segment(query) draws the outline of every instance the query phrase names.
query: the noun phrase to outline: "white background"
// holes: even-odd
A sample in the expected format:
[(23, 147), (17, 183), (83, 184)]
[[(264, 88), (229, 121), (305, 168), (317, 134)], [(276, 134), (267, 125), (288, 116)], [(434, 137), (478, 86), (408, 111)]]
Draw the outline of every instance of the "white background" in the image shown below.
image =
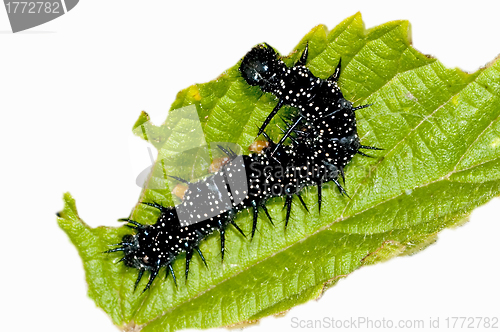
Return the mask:
[[(452, 2), (422, 1), (355, 1), (293, 2), (248, 1), (243, 4), (192, 1), (169, 4), (158, 1), (82, 1), (72, 11), (56, 20), (22, 33), (12, 34), (5, 11), (0, 8), (0, 65), (1, 157), (2, 229), (1, 245), (2, 331), (116, 331), (106, 314), (89, 299), (80, 258), (66, 236), (57, 226), (55, 213), (62, 208), (62, 193), (69, 190), (75, 198), (80, 215), (91, 226), (105, 225), (118, 226), (116, 219), (127, 216), (138, 198), (140, 188), (135, 185), (135, 175), (150, 163), (145, 145), (132, 135), (131, 128), (142, 110), (148, 111), (156, 125), (162, 123), (178, 91), (192, 84), (210, 81), (238, 61), (253, 45), (265, 41), (287, 55), (303, 36), (317, 24), (326, 24), (330, 29), (349, 16), (361, 10), (367, 28), (397, 19), (408, 19), (412, 24), (413, 45), (420, 51), (437, 57), (447, 66), (474, 71), (500, 54), (498, 10), (494, 1)], [(443, 231), (437, 243), (416, 256), (399, 258), (386, 263), (360, 269), (328, 291), (321, 299), (293, 309), (283, 318), (266, 318), (252, 331), (290, 330), (293, 316), (303, 320), (330, 317), (341, 319), (362, 316), (372, 319), (423, 319), (427, 325), (430, 317), (440, 317), (442, 327), (447, 316), (495, 316), (500, 314), (498, 256), (500, 200), (496, 199), (489, 204), (476, 210), (469, 223), (457, 229)]]

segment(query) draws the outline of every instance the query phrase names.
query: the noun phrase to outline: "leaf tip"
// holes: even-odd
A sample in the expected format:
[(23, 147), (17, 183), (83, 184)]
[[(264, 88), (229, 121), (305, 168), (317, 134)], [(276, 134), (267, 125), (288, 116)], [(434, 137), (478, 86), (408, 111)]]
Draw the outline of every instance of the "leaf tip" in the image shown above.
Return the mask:
[(62, 211), (56, 212), (56, 216), (60, 219), (68, 219), (72, 217), (73, 216), (77, 216), (77, 212), (75, 200), (69, 192), (67, 192), (63, 194), (63, 198), (64, 206)]
[(141, 111), (141, 113), (139, 117), (135, 123), (134, 124), (132, 130), (135, 135), (147, 141), (148, 141), (148, 137), (145, 128), (145, 124), (150, 122), (150, 118), (147, 112), (143, 111)]

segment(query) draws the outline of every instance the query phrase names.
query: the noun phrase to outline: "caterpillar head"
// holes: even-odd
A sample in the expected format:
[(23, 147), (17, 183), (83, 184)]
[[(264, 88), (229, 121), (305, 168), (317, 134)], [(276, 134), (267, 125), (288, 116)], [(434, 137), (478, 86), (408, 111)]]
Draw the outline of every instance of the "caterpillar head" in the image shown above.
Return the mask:
[(156, 266), (156, 262), (154, 258), (150, 254), (152, 248), (148, 248), (145, 244), (147, 239), (151, 244), (150, 233), (146, 228), (140, 230), (137, 234), (131, 235), (125, 235), (122, 240), (122, 244), (124, 249), (124, 255), (123, 260), (126, 266), (133, 267), (138, 269), (151, 270)]
[(258, 86), (265, 92), (271, 92), (276, 85), (280, 80), (280, 75), (286, 67), (284, 63), (276, 57), (277, 55), (273, 48), (267, 44), (259, 45), (253, 48), (246, 54), (241, 63), (239, 70), (241, 72), (242, 76), (249, 85)]
[[(157, 270), (167, 262), (172, 261), (179, 250), (175, 244), (179, 244), (173, 240), (166, 238), (166, 234), (174, 234), (178, 231), (179, 225), (176, 219), (175, 209), (165, 209), (160, 215), (158, 219), (160, 223), (156, 225), (144, 225), (129, 219), (123, 220), (128, 222), (127, 226), (136, 230), (136, 234), (128, 234), (123, 237), (117, 248), (106, 251), (109, 252), (123, 251), (124, 256), (121, 260), (126, 266), (136, 268), (142, 270)], [(160, 250), (165, 243), (169, 245), (168, 241), (176, 250)]]

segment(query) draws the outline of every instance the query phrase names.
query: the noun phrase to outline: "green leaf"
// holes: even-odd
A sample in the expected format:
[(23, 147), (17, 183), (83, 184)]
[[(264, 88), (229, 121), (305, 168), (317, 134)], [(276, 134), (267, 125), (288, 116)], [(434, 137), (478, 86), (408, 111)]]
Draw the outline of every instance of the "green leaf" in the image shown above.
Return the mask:
[[(173, 331), (185, 328), (207, 328), (248, 322), (283, 311), (321, 295), (324, 290), (363, 265), (374, 264), (399, 255), (415, 253), (435, 240), (438, 232), (447, 227), (460, 224), (472, 210), (500, 193), (500, 61), (495, 62), (473, 74), (446, 68), (438, 61), (424, 56), (410, 46), (408, 21), (394, 21), (366, 31), (359, 13), (342, 22), (330, 32), (323, 26), (318, 26), (305, 36), (285, 62), (290, 65), (296, 61), (307, 41), (310, 48), (308, 65), (316, 76), (324, 78), (330, 76), (341, 56), (343, 69), (339, 84), (346, 98), (358, 104), (373, 103), (357, 113), (359, 132), (363, 144), (384, 148), (374, 153), (375, 158), (355, 157), (346, 169), (346, 185), (351, 199), (340, 195), (334, 186), (325, 187), (321, 216), (317, 211), (317, 193), (311, 187), (303, 196), (311, 210), (309, 214), (295, 201), (289, 226), (284, 228), (283, 198), (271, 199), (268, 205), (276, 226), (272, 226), (264, 217), (258, 222), (259, 230), (253, 240), (245, 239), (229, 226), (227, 233), (227, 253), (222, 264), (217, 231), (200, 244), (209, 265), (206, 269), (199, 258), (193, 259), (188, 281), (175, 287), (172, 279), (157, 278), (150, 290), (143, 294), (133, 291), (137, 271), (115, 262), (121, 255), (102, 253), (128, 233), (129, 229), (102, 227), (91, 229), (78, 217), (74, 201), (68, 193), (64, 195), (65, 206), (57, 221), (81, 254), (89, 287), (89, 296), (122, 328), (136, 326), (145, 331)], [(151, 124), (147, 113), (142, 113), (134, 128), (134, 133), (150, 142), (159, 149), (158, 159), (138, 201), (154, 201), (167, 205), (176, 204), (170, 193), (175, 183), (165, 175), (174, 174), (192, 181), (203, 177), (217, 150), (204, 146), (205, 142), (234, 142), (244, 154), (256, 135), (257, 129), (278, 101), (272, 94), (263, 94), (258, 87), (249, 87), (240, 76), (237, 63), (212, 82), (194, 85), (180, 92), (165, 123), (158, 127)], [(142, 223), (154, 223), (159, 212), (138, 203), (130, 217)], [(241, 212), (235, 220), (247, 234), (252, 229), (249, 212)], [(272, 137), (279, 138), (282, 120), (277, 116), (268, 128)], [(173, 265), (176, 273), (182, 281), (185, 256), (181, 255)], [(190, 150), (180, 158), (178, 154), (185, 141), (191, 142)], [(279, 113), (289, 119), (297, 110), (285, 107)], [(192, 118), (178, 109), (190, 105)], [(146, 279), (138, 287), (145, 287)]]

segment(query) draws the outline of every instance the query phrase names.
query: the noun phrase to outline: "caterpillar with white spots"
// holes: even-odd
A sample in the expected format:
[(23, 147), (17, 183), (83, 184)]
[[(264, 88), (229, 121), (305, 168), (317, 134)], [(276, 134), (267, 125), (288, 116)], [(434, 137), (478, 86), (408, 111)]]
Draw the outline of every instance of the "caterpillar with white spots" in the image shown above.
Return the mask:
[[(271, 92), (279, 101), (257, 132), (267, 140), (258, 153), (239, 156), (229, 149), (219, 146), (227, 155), (229, 161), (213, 174), (200, 181), (192, 183), (176, 178), (186, 184), (182, 203), (175, 207), (165, 207), (153, 202), (141, 202), (161, 211), (155, 225), (144, 225), (129, 219), (121, 219), (135, 230), (134, 234), (125, 235), (116, 248), (105, 252), (109, 253), (121, 251), (124, 255), (121, 259), (126, 265), (140, 270), (135, 286), (136, 288), (146, 271), (150, 272), (149, 280), (143, 291), (150, 287), (162, 268), (176, 280), (172, 264), (180, 253), (186, 252), (185, 276), (188, 276), (190, 260), (196, 250), (206, 266), (206, 261), (198, 246), (202, 240), (217, 229), (220, 234), (222, 260), (225, 252), (225, 230), (231, 224), (245, 237), (244, 233), (234, 221), (235, 215), (243, 209), (253, 208), (252, 238), (256, 230), (259, 210), (263, 210), (272, 224), (266, 205), (267, 199), (278, 196), (285, 196), (286, 219), (285, 228), (289, 221), (293, 197), (296, 196), (307, 210), (300, 193), (306, 186), (318, 186), (318, 209), (321, 209), (323, 184), (332, 180), (342, 194), (348, 195), (339, 181), (344, 179), (344, 169), (356, 153), (366, 156), (360, 149), (379, 149), (374, 147), (361, 145), (357, 132), (355, 111), (370, 105), (354, 107), (343, 95), (337, 84), (341, 71), (341, 61), (328, 79), (315, 77), (306, 66), (308, 51), (307, 44), (298, 62), (292, 67), (287, 67), (271, 46), (264, 44), (255, 47), (245, 55), (239, 68), (242, 78), (250, 85), (259, 87), (264, 92)], [(270, 121), (284, 104), (298, 108), (298, 114), (287, 127), (279, 143), (273, 142), (264, 131)], [(292, 142), (288, 145), (283, 144), (288, 137)]]

